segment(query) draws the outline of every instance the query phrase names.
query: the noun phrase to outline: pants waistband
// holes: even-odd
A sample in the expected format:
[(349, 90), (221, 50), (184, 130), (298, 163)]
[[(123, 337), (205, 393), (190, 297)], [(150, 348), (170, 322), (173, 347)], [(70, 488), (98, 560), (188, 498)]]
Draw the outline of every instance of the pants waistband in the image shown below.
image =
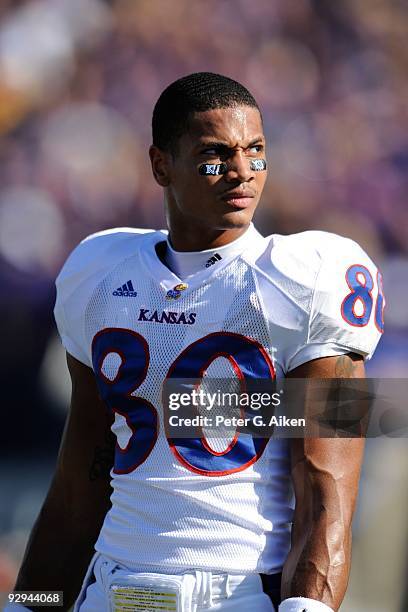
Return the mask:
[[(236, 593), (242, 596), (253, 594), (259, 592), (263, 592), (263, 586), (260, 574), (250, 574), (242, 575), (222, 573), (217, 573), (209, 571), (197, 570), (192, 570), (165, 574), (167, 576), (172, 576), (189, 575), (194, 577), (195, 581), (194, 593), (193, 596), (198, 606), (210, 606), (219, 600), (227, 598)], [(116, 572), (125, 570), (130, 574), (139, 574), (137, 573), (161, 575), (159, 572), (149, 572), (145, 570), (139, 572), (135, 572), (118, 564), (114, 561), (100, 554), (95, 560), (94, 569), (95, 578), (105, 587)]]

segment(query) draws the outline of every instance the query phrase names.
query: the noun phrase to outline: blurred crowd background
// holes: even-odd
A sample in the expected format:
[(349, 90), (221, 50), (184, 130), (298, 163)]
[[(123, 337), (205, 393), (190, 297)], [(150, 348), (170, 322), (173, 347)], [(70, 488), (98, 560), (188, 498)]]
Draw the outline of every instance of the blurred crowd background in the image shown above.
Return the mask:
[[(408, 45), (408, 4), (403, 0), (182, 0), (42, 0), (27, 2), (3, 0), (0, 5), (0, 275), (2, 403), (0, 445), (0, 591), (11, 589), (31, 525), (46, 491), (55, 460), (69, 393), (63, 354), (53, 323), (54, 279), (69, 251), (88, 233), (114, 226), (163, 227), (162, 194), (152, 178), (146, 151), (151, 141), (150, 123), (153, 105), (165, 86), (186, 73), (202, 70), (220, 72), (240, 81), (250, 89), (262, 108), (268, 145), (269, 177), (256, 222), (263, 233), (291, 233), (313, 228), (331, 231), (356, 239), (382, 268), (387, 299), (386, 332), (376, 356), (369, 365), (370, 376), (408, 377)], [(408, 539), (407, 535), (408, 481), (407, 439), (369, 440), (355, 529), (355, 563), (344, 612), (398, 612), (407, 609)]]

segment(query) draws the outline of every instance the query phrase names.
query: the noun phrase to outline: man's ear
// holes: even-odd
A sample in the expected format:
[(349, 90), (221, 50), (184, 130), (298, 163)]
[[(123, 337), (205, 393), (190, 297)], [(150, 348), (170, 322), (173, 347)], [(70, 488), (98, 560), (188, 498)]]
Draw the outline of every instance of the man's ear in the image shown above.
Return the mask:
[(154, 177), (156, 181), (161, 187), (165, 187), (169, 186), (170, 182), (170, 174), (169, 161), (170, 154), (160, 149), (156, 145), (151, 145), (149, 149), (149, 154), (151, 162), (152, 170)]

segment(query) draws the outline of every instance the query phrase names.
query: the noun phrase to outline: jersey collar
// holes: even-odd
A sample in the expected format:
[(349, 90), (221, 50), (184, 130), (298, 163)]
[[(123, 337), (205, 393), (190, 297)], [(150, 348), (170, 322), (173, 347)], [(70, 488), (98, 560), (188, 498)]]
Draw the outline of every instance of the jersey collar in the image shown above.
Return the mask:
[[(156, 247), (160, 242), (167, 242), (168, 234), (167, 230), (162, 230), (146, 234), (141, 244), (140, 255), (141, 262), (144, 267), (146, 272), (159, 284), (165, 293), (173, 289), (177, 285), (184, 284), (183, 280), (168, 268), (161, 260), (157, 254)], [(188, 290), (201, 285), (205, 285), (222, 270), (251, 246), (255, 244), (257, 238), (263, 238), (251, 223), (247, 231), (248, 235), (248, 241), (245, 241), (245, 245), (243, 251), (235, 254), (230, 258), (226, 257), (224, 261), (220, 261), (217, 266), (202, 269), (188, 279)]]

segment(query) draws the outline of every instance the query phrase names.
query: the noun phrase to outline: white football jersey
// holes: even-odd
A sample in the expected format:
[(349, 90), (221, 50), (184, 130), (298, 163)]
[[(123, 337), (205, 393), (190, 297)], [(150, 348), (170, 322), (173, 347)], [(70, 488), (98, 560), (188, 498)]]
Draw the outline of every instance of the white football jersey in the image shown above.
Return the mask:
[(112, 480), (112, 506), (105, 519), (95, 549), (132, 569), (168, 572), (190, 568), (243, 573), (280, 571), (289, 551), (294, 502), (290, 477), (289, 440), (271, 439), (266, 445), (246, 434), (221, 450), (199, 440), (170, 442), (165, 437), (161, 389), (166, 377), (195, 378), (209, 375), (250, 378), (281, 377), (307, 360), (353, 351), (370, 358), (381, 335), (383, 298), (377, 268), (354, 241), (324, 232), (312, 231), (288, 236), (274, 235), (263, 238), (251, 225), (247, 248), (240, 254), (197, 272), (184, 289), (177, 287), (182, 281), (159, 260), (155, 246), (168, 238), (166, 232), (123, 228), (102, 232), (85, 239), (71, 254), (57, 279), (56, 322), (66, 351), (94, 370), (102, 396), (116, 417), (112, 428), (117, 438)]

